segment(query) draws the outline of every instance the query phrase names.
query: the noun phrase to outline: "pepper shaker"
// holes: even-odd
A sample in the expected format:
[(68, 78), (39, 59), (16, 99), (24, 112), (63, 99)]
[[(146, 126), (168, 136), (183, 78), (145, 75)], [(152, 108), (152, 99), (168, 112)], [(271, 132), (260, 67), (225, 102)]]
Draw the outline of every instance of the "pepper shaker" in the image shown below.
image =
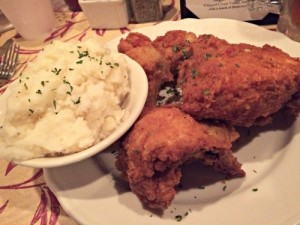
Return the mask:
[(160, 21), (163, 17), (162, 1), (160, 0), (130, 0), (132, 9), (132, 11), (135, 21), (141, 23), (146, 22)]

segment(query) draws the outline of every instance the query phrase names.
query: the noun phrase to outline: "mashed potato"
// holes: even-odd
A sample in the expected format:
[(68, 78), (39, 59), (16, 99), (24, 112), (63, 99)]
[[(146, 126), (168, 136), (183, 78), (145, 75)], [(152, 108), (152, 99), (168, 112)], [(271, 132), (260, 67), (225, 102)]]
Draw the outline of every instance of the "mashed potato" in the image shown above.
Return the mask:
[(73, 43), (67, 43), (56, 41), (44, 48), (33, 62), (29, 63), (26, 69), (14, 83), (9, 87), (4, 122), (0, 129), (0, 157), (16, 160), (23, 160), (47, 156), (68, 154), (81, 151), (99, 142), (113, 132), (120, 123), (126, 111), (120, 107), (129, 92), (129, 72), (124, 55), (117, 53), (111, 53), (94, 39), (83, 42)]

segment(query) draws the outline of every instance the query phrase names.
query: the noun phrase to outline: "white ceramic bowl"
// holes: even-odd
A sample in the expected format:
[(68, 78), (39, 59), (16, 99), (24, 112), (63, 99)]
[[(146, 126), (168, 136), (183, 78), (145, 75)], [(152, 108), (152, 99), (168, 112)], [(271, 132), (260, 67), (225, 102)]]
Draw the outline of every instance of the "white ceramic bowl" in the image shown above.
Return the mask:
[[(130, 92), (125, 101), (123, 105), (127, 112), (124, 117), (123, 121), (119, 127), (110, 135), (106, 138), (97, 144), (87, 149), (80, 152), (64, 156), (54, 157), (49, 157), (39, 158), (22, 161), (18, 161), (14, 162), (14, 163), (29, 167), (42, 168), (58, 167), (74, 163), (90, 157), (104, 150), (120, 138), (133, 124), (136, 120), (140, 114), (144, 106), (147, 97), (148, 89), (148, 83), (146, 75), (144, 71), (140, 65), (136, 62), (126, 56), (126, 59), (128, 63), (130, 70), (129, 79), (130, 77)], [(0, 125), (2, 124), (5, 110), (5, 103), (6, 93), (0, 96)]]

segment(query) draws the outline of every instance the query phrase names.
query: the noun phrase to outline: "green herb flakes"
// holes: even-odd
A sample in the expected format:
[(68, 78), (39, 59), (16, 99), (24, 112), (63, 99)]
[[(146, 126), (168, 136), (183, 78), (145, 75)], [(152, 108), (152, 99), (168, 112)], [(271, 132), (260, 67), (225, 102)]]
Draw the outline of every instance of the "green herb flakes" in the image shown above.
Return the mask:
[(208, 89), (204, 89), (203, 92), (204, 95), (209, 95), (210, 93)]
[(168, 94), (173, 94), (177, 91), (173, 88), (170, 88), (165, 92)]
[(140, 154), (140, 150), (136, 149), (132, 151), (134, 152), (133, 153), (137, 155)]
[(42, 94), (41, 90), (40, 89), (36, 91), (36, 94)]
[(81, 58), (89, 56), (89, 52), (87, 51), (82, 51), (84, 52), (77, 51), (79, 55), (79, 59), (81, 59)]
[(181, 221), (183, 217), (180, 215), (176, 215), (175, 217), (176, 221), (180, 222)]
[(182, 50), (183, 58), (183, 59), (187, 59), (189, 56), (188, 52), (186, 50)]
[(61, 69), (60, 69), (55, 68), (50, 71), (56, 75), (60, 75), (59, 74), (61, 71)]
[(198, 70), (197, 69), (193, 69), (192, 72), (192, 79), (195, 79), (198, 75)]
[(175, 53), (180, 51), (180, 49), (178, 45), (174, 45), (172, 49), (174, 51), (172, 52), (176, 52)]
[(79, 104), (81, 100), (81, 97), (79, 97), (76, 101), (72, 100), (72, 101), (74, 104), (75, 105)]
[(55, 110), (57, 105), (56, 103), (56, 100), (53, 100), (53, 105)]
[(208, 59), (212, 57), (212, 54), (209, 53), (205, 53), (204, 56), (205, 59)]

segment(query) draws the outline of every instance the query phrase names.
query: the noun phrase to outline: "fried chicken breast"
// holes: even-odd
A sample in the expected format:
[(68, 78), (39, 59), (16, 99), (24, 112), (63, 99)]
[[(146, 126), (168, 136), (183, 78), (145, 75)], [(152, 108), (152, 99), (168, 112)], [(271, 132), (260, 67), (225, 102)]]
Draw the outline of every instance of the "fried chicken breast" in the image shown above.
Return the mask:
[(199, 162), (225, 174), (229, 177), (241, 177), (245, 175), (244, 171), (241, 169), (241, 165), (233, 155), (231, 150), (232, 142), (236, 140), (239, 136), (232, 128), (224, 125), (216, 125), (204, 123), (199, 123), (190, 116), (177, 108), (165, 107), (159, 107), (150, 111), (135, 124), (123, 143), (123, 148), (117, 158), (117, 168), (122, 171), (129, 183), (131, 189), (139, 198), (143, 202), (148, 206), (152, 208), (167, 208), (174, 198), (176, 192), (174, 187), (180, 182), (181, 172), (179, 166), (186, 162), (193, 160), (199, 160)]
[[(179, 78), (179, 83), (182, 89), (182, 109), (193, 116), (202, 119), (216, 119), (225, 121), (235, 126), (242, 126), (249, 127), (253, 125), (264, 125), (271, 122), (273, 115), (286, 105), (300, 89), (300, 60), (292, 57), (275, 47), (265, 45), (262, 47), (257, 47), (247, 44), (230, 44), (224, 40), (219, 39), (211, 35), (201, 35), (193, 45), (193, 56), (183, 62), (180, 67)], [(295, 106), (298, 104), (290, 105)]]

